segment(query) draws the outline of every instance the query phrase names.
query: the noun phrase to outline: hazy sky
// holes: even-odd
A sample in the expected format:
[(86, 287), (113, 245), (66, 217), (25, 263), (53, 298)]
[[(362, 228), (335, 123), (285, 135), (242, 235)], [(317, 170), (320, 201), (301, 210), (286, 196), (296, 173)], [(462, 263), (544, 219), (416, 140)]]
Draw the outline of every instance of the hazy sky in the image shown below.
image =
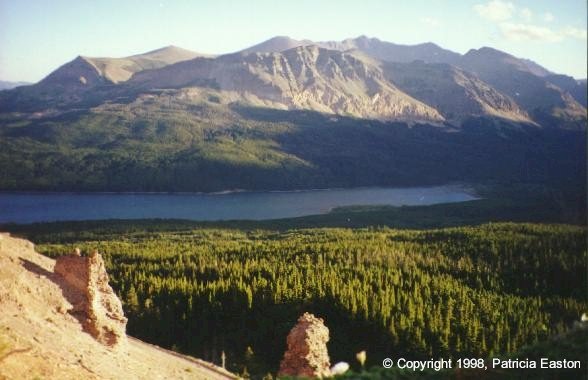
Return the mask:
[(298, 0), (250, 1), (196, 0), (0, 0), (0, 80), (21, 81), (37, 81), (62, 64), (80, 55), (118, 57), (141, 53), (169, 45), (175, 45), (198, 52), (215, 54), (236, 51), (277, 35), (286, 35), (296, 39), (337, 40), (363, 35), (401, 44), (412, 44), (430, 41), (461, 54), (472, 48), (491, 46), (520, 57), (529, 58), (553, 71), (585, 79), (587, 75), (586, 0), (377, 0)]

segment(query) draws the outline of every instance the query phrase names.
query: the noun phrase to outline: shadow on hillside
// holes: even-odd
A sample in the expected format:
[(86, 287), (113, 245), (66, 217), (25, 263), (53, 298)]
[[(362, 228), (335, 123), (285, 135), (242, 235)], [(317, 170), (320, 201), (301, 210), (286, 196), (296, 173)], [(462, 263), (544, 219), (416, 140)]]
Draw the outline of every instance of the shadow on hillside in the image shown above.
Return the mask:
[[(86, 303), (85, 295), (81, 293), (65, 281), (60, 275), (45, 269), (33, 262), (23, 258), (20, 258), (23, 267), (30, 272), (45, 277), (56, 285), (61, 289), (63, 297), (65, 298), (72, 307), (66, 310), (64, 309), (63, 313), (66, 312), (76, 318), (82, 325), (86, 318), (86, 314), (82, 306)], [(58, 311), (61, 312), (61, 311), (58, 307)], [(65, 306), (69, 308), (69, 305)]]

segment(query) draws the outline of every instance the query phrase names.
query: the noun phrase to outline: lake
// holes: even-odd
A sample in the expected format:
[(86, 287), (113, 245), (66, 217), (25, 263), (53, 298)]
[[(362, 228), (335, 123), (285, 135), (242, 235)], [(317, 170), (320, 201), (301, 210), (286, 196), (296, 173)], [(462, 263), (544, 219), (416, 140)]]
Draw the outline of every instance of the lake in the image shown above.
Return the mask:
[(294, 217), (326, 213), (336, 207), (358, 205), (426, 205), (442, 203), (459, 202), (477, 199), (471, 190), (457, 186), (437, 186), (431, 187), (396, 188), (368, 188), (267, 192), (242, 192), (207, 194), (197, 193), (52, 193), (12, 192), (0, 193), (0, 223), (23, 223), (56, 221), (115, 219), (171, 218), (203, 221), (228, 220), (259, 220)]

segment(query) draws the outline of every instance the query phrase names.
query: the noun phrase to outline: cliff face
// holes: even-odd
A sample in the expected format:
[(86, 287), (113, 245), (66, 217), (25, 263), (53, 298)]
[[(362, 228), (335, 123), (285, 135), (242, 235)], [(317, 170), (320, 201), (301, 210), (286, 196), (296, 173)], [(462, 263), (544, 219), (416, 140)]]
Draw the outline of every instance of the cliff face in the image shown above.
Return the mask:
[(305, 109), (328, 113), (375, 119), (416, 120), (439, 122), (444, 120), (438, 111), (402, 92), (386, 79), (380, 67), (369, 59), (337, 51), (323, 49), (316, 46), (305, 46), (295, 48), (279, 53), (269, 53), (231, 54), (212, 59), (200, 58), (168, 66), (158, 70), (147, 70), (136, 74), (127, 83), (131, 88), (142, 90), (157, 88), (210, 87), (220, 90), (256, 97), (262, 101), (271, 102), (274, 107), (285, 109)]
[(71, 295), (78, 295), (77, 299), (73, 306), (72, 314), (77, 315), (84, 329), (99, 342), (111, 347), (126, 343), (126, 336), (125, 332), (127, 319), (124, 315), (121, 302), (113, 291), (108, 282), (108, 277), (102, 257), (99, 253), (94, 252), (88, 257), (82, 257), (75, 254), (58, 258), (56, 262), (54, 271), (64, 279), (74, 290)]
[(513, 99), (497, 91), (492, 87), (475, 76), (465, 71), (453, 66), (445, 64), (430, 64), (420, 61), (409, 63), (385, 63), (383, 67), (388, 78), (400, 89), (413, 97), (438, 110), (447, 120), (459, 123), (463, 120), (473, 116), (492, 116), (519, 122), (532, 123), (532, 121), (527, 113), (519, 107)]
[(36, 253), (31, 242), (0, 233), (0, 379), (29, 379), (33, 378), (56, 379), (230, 379), (237, 378), (224, 370), (206, 362), (177, 354), (126, 336), (124, 328), (126, 323), (120, 302), (108, 284), (108, 277), (101, 257), (96, 252), (86, 257), (73, 255), (54, 260)]

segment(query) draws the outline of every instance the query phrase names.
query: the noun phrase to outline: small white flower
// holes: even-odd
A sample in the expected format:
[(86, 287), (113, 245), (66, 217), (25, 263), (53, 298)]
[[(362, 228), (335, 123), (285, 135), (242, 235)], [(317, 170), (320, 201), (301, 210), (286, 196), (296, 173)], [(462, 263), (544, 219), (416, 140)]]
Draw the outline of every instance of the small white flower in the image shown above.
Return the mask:
[(343, 374), (347, 371), (349, 370), (349, 364), (345, 362), (338, 362), (330, 369), (331, 375), (334, 376)]

